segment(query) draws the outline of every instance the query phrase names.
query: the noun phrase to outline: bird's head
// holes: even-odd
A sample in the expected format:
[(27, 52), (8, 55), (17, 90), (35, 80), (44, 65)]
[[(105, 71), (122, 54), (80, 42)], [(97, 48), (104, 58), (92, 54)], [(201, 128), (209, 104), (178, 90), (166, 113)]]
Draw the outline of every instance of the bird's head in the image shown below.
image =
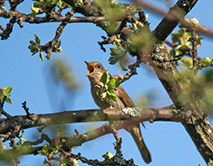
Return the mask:
[(89, 79), (89, 80), (95, 83), (100, 80), (105, 70), (101, 63), (99, 62), (86, 62), (85, 60), (85, 62), (87, 65), (87, 69), (88, 69), (86, 77), (87, 75)]

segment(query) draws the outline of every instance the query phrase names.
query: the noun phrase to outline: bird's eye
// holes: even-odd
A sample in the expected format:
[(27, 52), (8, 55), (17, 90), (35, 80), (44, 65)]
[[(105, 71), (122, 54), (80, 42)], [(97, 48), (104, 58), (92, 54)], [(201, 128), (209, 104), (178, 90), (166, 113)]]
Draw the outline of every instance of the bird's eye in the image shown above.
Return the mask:
[(97, 68), (101, 68), (101, 66), (99, 65), (97, 65)]

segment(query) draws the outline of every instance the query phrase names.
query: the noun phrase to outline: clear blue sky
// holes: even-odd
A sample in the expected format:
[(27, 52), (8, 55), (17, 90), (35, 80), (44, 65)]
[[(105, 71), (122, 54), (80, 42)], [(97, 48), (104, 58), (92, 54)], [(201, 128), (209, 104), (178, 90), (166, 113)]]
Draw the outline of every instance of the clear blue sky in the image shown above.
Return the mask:
[[(12, 115), (16, 115), (25, 114), (20, 104), (26, 100), (31, 113), (49, 113), (58, 111), (58, 106), (55, 111), (50, 102), (46, 87), (51, 84), (46, 78), (46, 65), (50, 62), (46, 60), (43, 63), (36, 54), (33, 58), (28, 48), (29, 41), (34, 39), (34, 34), (37, 34), (41, 40), (41, 44), (44, 44), (52, 39), (55, 33), (58, 23), (49, 23), (40, 25), (24, 23), (24, 27), (20, 29), (18, 25), (15, 25), (13, 32), (8, 40), (0, 41), (1, 59), (0, 64), (1, 68), (0, 73), (0, 88), (11, 86), (13, 87), (11, 99), (12, 105), (5, 104), (5, 110)], [(69, 24), (65, 29), (61, 37), (63, 53), (57, 54), (53, 54), (52, 59), (59, 56), (67, 58), (81, 84), (78, 93), (72, 97), (66, 106), (66, 110), (72, 110), (98, 108), (93, 101), (90, 92), (89, 80), (85, 77), (86, 73), (86, 66), (83, 61), (100, 61), (111, 74), (124, 73), (116, 66), (112, 66), (107, 63), (109, 56), (109, 50), (105, 53), (101, 50), (97, 42), (102, 40), (101, 36), (106, 35), (101, 29), (90, 23), (81, 23), (79, 24)], [(184, 128), (180, 123), (168, 122), (157, 122), (153, 123), (145, 122), (146, 129), (142, 128), (143, 135), (146, 143), (152, 155), (152, 162), (149, 166), (179, 166), (181, 165), (194, 166), (199, 164), (206, 165)], [(143, 96), (152, 89), (158, 93), (158, 97), (153, 107), (163, 107), (172, 103), (159, 81), (145, 69), (142, 68), (138, 70), (139, 75), (133, 77), (122, 85), (135, 102), (137, 96)], [(81, 152), (83, 156), (93, 159), (97, 158), (102, 161), (102, 155), (106, 152), (114, 153), (113, 143), (115, 142), (113, 135), (107, 135), (92, 141), (88, 142), (73, 150), (73, 153)], [(196, 6), (186, 17), (196, 17), (201, 24), (213, 29), (213, 22), (209, 19), (213, 18), (212, 8), (213, 0), (207, 0), (203, 1), (199, 1)], [(140, 166), (145, 164), (141, 158), (136, 146), (129, 134), (122, 129), (119, 134), (123, 139), (122, 149), (125, 159), (134, 158), (135, 163)], [(213, 40), (209, 38), (205, 38), (201, 48), (199, 48), (199, 57), (213, 56), (212, 46)], [(27, 165), (42, 165), (43, 157), (37, 156), (25, 156), (20, 158), (22, 166)], [(80, 133), (86, 132), (87, 130), (101, 125), (103, 123), (82, 124), (78, 123), (70, 126), (78, 129)], [(151, 24), (151, 29), (155, 28), (162, 18), (147, 11), (149, 15), (148, 20)], [(31, 1), (26, 1), (20, 5), (19, 11), (26, 11), (30, 12)], [(23, 138), (31, 140), (36, 129), (27, 129)], [(166, 6), (161, 5), (159, 0), (152, 0), (156, 5), (168, 11)], [(5, 26), (5, 20), (0, 19), (0, 24)], [(54, 101), (58, 102), (58, 95)]]

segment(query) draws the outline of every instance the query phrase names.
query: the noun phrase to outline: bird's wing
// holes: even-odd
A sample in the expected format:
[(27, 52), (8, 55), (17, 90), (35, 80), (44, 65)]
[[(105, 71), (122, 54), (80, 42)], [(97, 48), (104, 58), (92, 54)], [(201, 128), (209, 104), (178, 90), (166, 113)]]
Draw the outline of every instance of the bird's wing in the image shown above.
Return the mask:
[(117, 88), (117, 96), (122, 102), (125, 106), (126, 107), (135, 107), (134, 103), (133, 102), (126, 92), (123, 88), (124, 87), (120, 86)]

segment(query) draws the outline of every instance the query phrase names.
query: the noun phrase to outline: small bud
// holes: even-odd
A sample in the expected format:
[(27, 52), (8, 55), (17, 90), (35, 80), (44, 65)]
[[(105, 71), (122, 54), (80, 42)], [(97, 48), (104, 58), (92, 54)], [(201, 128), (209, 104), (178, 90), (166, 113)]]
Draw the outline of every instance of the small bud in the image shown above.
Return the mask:
[(96, 85), (93, 86), (95, 87), (100, 88), (100, 86), (96, 84)]
[(104, 84), (104, 88), (107, 90), (108, 89), (108, 85), (106, 84)]
[(101, 99), (104, 99), (106, 97), (107, 93), (105, 92), (101, 94)]
[(53, 159), (53, 155), (51, 154), (50, 153), (47, 157), (49, 161), (50, 160)]
[(101, 86), (102, 87), (105, 85), (100, 81), (96, 83), (98, 84), (97, 85)]

